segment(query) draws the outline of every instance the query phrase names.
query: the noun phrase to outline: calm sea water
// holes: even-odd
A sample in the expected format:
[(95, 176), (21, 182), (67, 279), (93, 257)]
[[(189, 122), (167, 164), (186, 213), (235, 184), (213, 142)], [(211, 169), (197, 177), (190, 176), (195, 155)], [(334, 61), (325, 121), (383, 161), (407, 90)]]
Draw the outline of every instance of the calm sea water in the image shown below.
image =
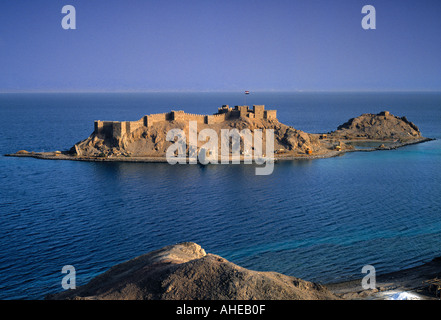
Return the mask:
[[(244, 267), (262, 271), (269, 270), (324, 283), (362, 277), (361, 268), (366, 264), (373, 264), (379, 273), (395, 271), (424, 263), (441, 254), (441, 139), (390, 151), (348, 154), (337, 158), (276, 163), (272, 176), (255, 176), (253, 165), (208, 166), (125, 163), (95, 163), (0, 157), (0, 299), (42, 299), (46, 294), (61, 291), (62, 270), (63, 265), (74, 265), (77, 275), (77, 285), (85, 284), (93, 277), (116, 264), (163, 246), (184, 241), (194, 241), (211, 253), (218, 254)], [(21, 149), (39, 151), (66, 150), (93, 132), (93, 120), (137, 120), (145, 114), (182, 109), (192, 113), (214, 113), (221, 104), (244, 104), (244, 96), (239, 93), (152, 93), (148, 94), (0, 94), (0, 154), (11, 153)], [(308, 132), (324, 132), (333, 130), (340, 124), (360, 114), (388, 110), (417, 124), (425, 137), (441, 138), (441, 93), (253, 93), (247, 97), (247, 104), (264, 104), (269, 108), (277, 108), (280, 121)]]

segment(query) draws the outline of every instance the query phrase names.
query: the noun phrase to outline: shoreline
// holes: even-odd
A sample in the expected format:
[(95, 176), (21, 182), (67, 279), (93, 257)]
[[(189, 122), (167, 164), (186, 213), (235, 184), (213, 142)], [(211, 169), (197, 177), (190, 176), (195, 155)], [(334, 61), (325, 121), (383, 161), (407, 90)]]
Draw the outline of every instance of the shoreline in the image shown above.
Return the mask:
[[(146, 157), (91, 157), (72, 155), (66, 151), (62, 152), (58, 151), (46, 152), (21, 152), (20, 151), (10, 154), (4, 154), (5, 157), (24, 157), (48, 160), (64, 160), (77, 161), (100, 162), (126, 162), (149, 163), (168, 163), (166, 157), (156, 157), (152, 156)], [(360, 149), (347, 149), (339, 151), (331, 150), (325, 153), (315, 154), (310, 155), (306, 154), (279, 156), (274, 157), (274, 162), (282, 161), (305, 160), (310, 160), (330, 158), (344, 155), (351, 152), (370, 152), (377, 151), (394, 150), (403, 147), (435, 140), (432, 138), (421, 138), (409, 142), (393, 143), (386, 147), (376, 147)], [(386, 142), (382, 140), (372, 140), (366, 139), (364, 140), (352, 140), (350, 141), (367, 142)], [(242, 156), (240, 160), (244, 160)], [(221, 159), (219, 158), (219, 164)], [(241, 162), (240, 164), (245, 164)]]
[(405, 269), (384, 274), (377, 274), (376, 279), (376, 288), (367, 290), (363, 289), (361, 285), (362, 279), (351, 280), (334, 283), (323, 284), (332, 292), (343, 299), (350, 300), (390, 300), (395, 294), (395, 297), (401, 293), (409, 294), (416, 300), (441, 300), (436, 295), (436, 286), (431, 286), (430, 282), (436, 279), (441, 279), (441, 257), (436, 257), (430, 261), (421, 265)]

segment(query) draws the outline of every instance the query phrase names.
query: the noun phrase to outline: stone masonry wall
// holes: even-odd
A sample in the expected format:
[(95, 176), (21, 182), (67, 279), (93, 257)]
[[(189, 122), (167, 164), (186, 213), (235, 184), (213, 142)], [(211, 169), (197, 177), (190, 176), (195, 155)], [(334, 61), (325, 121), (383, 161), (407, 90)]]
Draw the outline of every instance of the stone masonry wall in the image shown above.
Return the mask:
[(277, 110), (265, 110), (263, 105), (254, 105), (252, 111), (246, 106), (237, 106), (233, 109), (227, 106), (223, 109), (219, 108), (223, 112), (211, 115), (191, 114), (181, 111), (173, 111), (166, 113), (153, 114), (147, 115), (136, 121), (124, 121), (120, 122), (116, 121), (102, 121), (98, 120), (94, 122), (94, 133), (109, 138), (119, 139), (125, 135), (127, 135), (142, 127), (149, 127), (158, 122), (169, 121), (195, 121), (199, 123), (204, 123), (209, 124), (220, 123), (224, 121), (241, 117), (246, 117), (258, 119), (277, 119)]

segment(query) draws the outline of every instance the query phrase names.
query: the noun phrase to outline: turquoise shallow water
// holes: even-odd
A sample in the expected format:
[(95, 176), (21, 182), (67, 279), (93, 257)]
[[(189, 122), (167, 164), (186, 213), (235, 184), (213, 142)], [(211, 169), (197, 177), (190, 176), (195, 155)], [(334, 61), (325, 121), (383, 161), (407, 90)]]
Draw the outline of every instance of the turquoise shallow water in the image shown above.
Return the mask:
[[(218, 254), (242, 266), (257, 270), (271, 270), (323, 283), (361, 277), (361, 268), (366, 264), (373, 264), (379, 273), (393, 271), (417, 265), (441, 255), (441, 94), (423, 93), (255, 93), (247, 98), (249, 104), (264, 104), (269, 108), (278, 108), (278, 118), (285, 123), (309, 132), (324, 132), (332, 130), (350, 118), (364, 113), (388, 110), (397, 115), (405, 115), (419, 126), (424, 135), (438, 140), (389, 151), (351, 153), (338, 158), (281, 162), (276, 164), (273, 175), (255, 177), (253, 165), (221, 165), (208, 167), (133, 163), (93, 163), (0, 157), (0, 299), (42, 299), (45, 294), (61, 290), (61, 270), (64, 265), (73, 265), (77, 272), (77, 285), (81, 285), (113, 265), (162, 246), (183, 241), (196, 241), (209, 252)], [(12, 94), (0, 95), (1, 155), (22, 149), (43, 151), (68, 149), (76, 142), (88, 136), (93, 131), (93, 120), (136, 120), (145, 114), (181, 109), (194, 113), (212, 113), (222, 104), (243, 104), (243, 95), (234, 93), (154, 93), (148, 94)]]

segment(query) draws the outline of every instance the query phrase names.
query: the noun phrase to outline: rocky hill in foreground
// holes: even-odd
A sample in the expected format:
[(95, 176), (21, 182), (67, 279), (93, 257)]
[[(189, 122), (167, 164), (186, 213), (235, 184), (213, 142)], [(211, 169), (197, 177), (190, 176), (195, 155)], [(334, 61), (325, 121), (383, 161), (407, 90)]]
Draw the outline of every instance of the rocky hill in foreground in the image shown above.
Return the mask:
[(52, 300), (71, 299), (128, 300), (283, 300), (327, 300), (339, 299), (326, 288), (320, 285), (293, 277), (274, 272), (261, 272), (249, 270), (236, 265), (219, 256), (207, 253), (197, 244), (188, 242), (162, 248), (117, 265), (93, 279), (89, 283), (74, 290), (70, 290), (48, 296), (46, 299)]

